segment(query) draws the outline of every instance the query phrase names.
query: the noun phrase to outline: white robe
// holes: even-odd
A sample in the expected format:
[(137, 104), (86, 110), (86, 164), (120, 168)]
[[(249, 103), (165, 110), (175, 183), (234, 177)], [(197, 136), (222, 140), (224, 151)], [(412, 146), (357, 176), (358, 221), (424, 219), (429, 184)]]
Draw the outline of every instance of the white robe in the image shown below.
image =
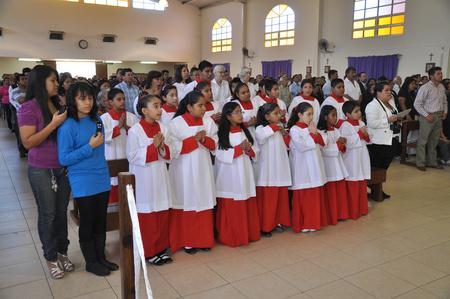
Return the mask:
[[(215, 174), (217, 197), (226, 198), (230, 198), (236, 200), (245, 200), (256, 196), (256, 191), (255, 182), (252, 164), (249, 156), (244, 153), (240, 156), (233, 159), (235, 151), (234, 147), (237, 146), (247, 139), (244, 131), (234, 133), (230, 133), (229, 136), (230, 143), (233, 148), (225, 150), (217, 148), (215, 156), (216, 156), (214, 168)], [(256, 156), (258, 151), (256, 146), (251, 147)]]
[(255, 164), (255, 172), (256, 186), (273, 186), (278, 187), (287, 186), (291, 186), (292, 182), (288, 155), (287, 150), (288, 150), (280, 131), (274, 132), (270, 126), (261, 126), (261, 125), (256, 128), (256, 140), (260, 151), (258, 159)]
[(290, 142), (290, 162), (292, 177), (292, 185), (290, 189), (294, 190), (312, 188), (323, 186), (327, 182), (324, 165), (320, 150), (320, 145), (316, 144), (314, 140), (311, 136), (308, 128), (301, 128), (295, 124), (290, 130), (291, 141)]
[(161, 123), (164, 124), (166, 126), (168, 126), (169, 122), (173, 119), (173, 115), (174, 116), (176, 112), (167, 112), (164, 108), (162, 108)]
[[(166, 163), (161, 155), (166, 153), (159, 153), (157, 161), (146, 163), (147, 151), (147, 147), (153, 143), (153, 138), (148, 138), (142, 126), (138, 123), (131, 128), (129, 132), (127, 147), (127, 156), (129, 163), (129, 171), (135, 175), (136, 189), (136, 205), (138, 213), (148, 213), (168, 210), (174, 200)], [(161, 132), (165, 138), (164, 143), (170, 147), (170, 140), (168, 137), (167, 127), (160, 123)]]
[(320, 104), (318, 100), (314, 99), (313, 101), (304, 99), (301, 95), (294, 97), (288, 108), (288, 120), (291, 116), (292, 112), (300, 103), (305, 102), (309, 103), (313, 108), (314, 113), (313, 117), (313, 121), (317, 124), (319, 120), (320, 110)]
[(180, 82), (180, 83), (177, 82), (173, 84), (176, 87), (177, 91), (177, 96), (180, 102), (183, 99), (186, 94), (187, 94), (186, 89), (187, 84), (185, 83)]
[(184, 140), (194, 135), (201, 130), (205, 130), (207, 136), (213, 139), (217, 146), (217, 127), (211, 117), (203, 117), (203, 126), (189, 126), (181, 115), (170, 121), (169, 128), (169, 133), (172, 146), (172, 160), (169, 169), (169, 174), (174, 193), (174, 199), (171, 208), (187, 211), (202, 211), (212, 209), (216, 203), (216, 191), (212, 163), (209, 149), (198, 143), (198, 148), (187, 154), (181, 154), (182, 145)]
[[(113, 131), (114, 127), (118, 126), (119, 122), (118, 120), (114, 120), (109, 113), (102, 114), (100, 117), (103, 123), (104, 128), (105, 156), (106, 160), (113, 160), (126, 159), (126, 149), (128, 136), (126, 130), (123, 128), (120, 129), (120, 135), (112, 139)], [(139, 121), (136, 116), (129, 112), (126, 112), (126, 117), (127, 124), (130, 128)], [(118, 177), (111, 177), (111, 185), (115, 186), (118, 185)]]
[[(254, 99), (257, 104), (258, 108), (262, 106), (266, 103), (267, 103), (264, 99), (259, 96), (255, 96), (255, 98)], [(287, 112), (287, 108), (285, 102), (279, 99), (277, 99), (277, 104), (279, 107), (281, 111), (285, 111)], [(286, 115), (287, 118), (287, 113)]]
[[(321, 106), (321, 108), (327, 105), (330, 105), (336, 108), (337, 112), (337, 118), (341, 120), (346, 120), (346, 117), (343, 111), (342, 110), (343, 103), (338, 103), (333, 97), (329, 96), (324, 101)], [(344, 97), (345, 101), (347, 101), (349, 100)]]
[(218, 102), (214, 102), (214, 101), (210, 103), (213, 105), (213, 109), (214, 110), (206, 111), (204, 115), (206, 117), (210, 117), (212, 120), (211, 116), (217, 113), (220, 113), (221, 112), (220, 107), (220, 103)]
[(337, 141), (341, 136), (339, 130), (335, 128), (334, 130), (328, 131), (320, 131), (320, 133), (325, 142), (326, 146), (321, 148), (322, 156), (324, 164), (326, 176), (327, 176), (327, 182), (340, 181), (348, 177), (348, 173), (345, 166), (341, 153), (338, 148)]
[[(259, 106), (257, 104), (255, 100), (251, 100), (251, 101), (253, 108), (251, 109), (246, 110), (242, 105), (239, 100), (233, 100), (240, 105), (243, 113), (243, 122), (247, 122), (251, 119), (249, 118), (255, 117), (256, 119)], [(248, 128), (249, 132), (251, 133), (254, 140), (255, 140), (256, 137), (255, 132), (255, 126), (251, 126), (249, 127)]]
[(346, 152), (343, 156), (344, 163), (348, 172), (348, 176), (347, 180), (352, 181), (369, 180), (371, 177), (371, 172), (370, 159), (367, 147), (365, 140), (360, 139), (358, 132), (360, 128), (365, 126), (364, 122), (359, 121), (359, 126), (354, 126), (347, 121), (344, 122), (340, 128), (341, 135), (347, 139)]

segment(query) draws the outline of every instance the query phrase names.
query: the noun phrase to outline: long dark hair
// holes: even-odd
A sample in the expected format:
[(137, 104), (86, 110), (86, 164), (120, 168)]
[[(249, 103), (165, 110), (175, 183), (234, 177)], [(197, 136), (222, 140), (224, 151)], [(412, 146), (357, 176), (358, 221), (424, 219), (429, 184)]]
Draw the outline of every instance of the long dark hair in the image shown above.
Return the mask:
[[(225, 150), (233, 147), (230, 144), (229, 136), (231, 124), (227, 117), (231, 115), (236, 108), (241, 106), (235, 102), (229, 102), (224, 105), (222, 112), (220, 121), (218, 129), (218, 145), (219, 149), (223, 149)], [(254, 141), (250, 133), (243, 123), (239, 125), (244, 132), (246, 136), (248, 141), (253, 145)]]
[(198, 102), (203, 95), (199, 92), (194, 90), (194, 91), (189, 92), (180, 102), (176, 113), (175, 114), (173, 118), (182, 115), (188, 111), (187, 108), (188, 105), (192, 106)]
[(244, 87), (244, 86), (248, 88), (248, 85), (245, 83), (241, 81), (239, 81), (239, 82), (236, 86), (233, 92), (232, 93), (236, 99), (239, 99), (239, 93), (240, 89)]
[[(46, 84), (46, 79), (52, 75), (52, 74), (56, 74), (56, 79), (58, 82), (58, 74), (56, 70), (49, 66), (43, 65), (36, 65), (33, 69), (28, 76), (28, 82), (26, 94), (25, 98), (27, 101), (30, 100), (35, 99), (39, 106), (42, 112), (44, 120), (44, 126), (47, 126), (52, 120), (53, 116), (49, 108), (48, 103), (49, 99), (58, 110), (60, 107), (58, 95), (50, 97), (47, 91)], [(50, 134), (50, 139), (56, 140), (57, 129)]]
[(413, 82), (415, 82), (415, 79), (412, 77), (407, 77), (402, 85), (400, 90), (399, 93), (401, 92), (405, 94), (412, 94), (412, 92), (409, 92), (409, 85)]
[(72, 77), (70, 73), (69, 72), (65, 72), (65, 73), (60, 74), (60, 78), (59, 82), (58, 93), (59, 95), (64, 96), (66, 94), (66, 90), (64, 88), (64, 82), (68, 79), (72, 79)]
[(147, 77), (145, 83), (145, 88), (147, 89), (152, 87), (152, 83), (153, 79), (157, 79), (162, 78), (163, 74), (159, 71), (153, 70), (147, 74)]
[(272, 112), (278, 107), (278, 105), (274, 103), (266, 103), (260, 107), (259, 108), (257, 114), (257, 122), (256, 126), (261, 126), (259, 125), (265, 126), (269, 125), (269, 123), (265, 117), (266, 115), (271, 113)]
[(77, 107), (76, 102), (76, 98), (78, 95), (83, 96), (93, 96), (93, 105), (91, 111), (89, 112), (89, 116), (92, 120), (96, 120), (98, 117), (97, 115), (98, 109), (94, 87), (88, 83), (84, 82), (77, 82), (72, 84), (67, 92), (67, 100), (66, 98), (67, 106), (67, 117), (73, 118), (77, 121), (79, 120)]
[[(188, 71), (189, 74), (189, 69), (187, 65), (180, 65), (176, 68), (175, 72), (174, 77), (176, 83), (181, 83), (183, 82), (182, 73), (183, 68), (186, 68)], [(187, 84), (191, 82), (190, 75), (187, 80), (183, 83), (185, 83)]]
[(330, 105), (326, 105), (322, 107), (320, 112), (319, 119), (317, 126), (317, 129), (322, 130), (327, 130), (328, 125), (327, 124), (327, 117), (333, 110), (336, 111), (337, 111), (335, 107)]
[(145, 118), (145, 116), (143, 112), (142, 113), (142, 109), (147, 107), (148, 103), (155, 99), (159, 99), (161, 102), (162, 104), (162, 100), (160, 96), (156, 95), (146, 95), (141, 97), (140, 97), (137, 104), (137, 108), (136, 108), (139, 115), (143, 118)]
[(294, 126), (299, 120), (299, 116), (298, 115), (299, 113), (302, 114), (308, 110), (309, 109), (313, 109), (312, 105), (306, 102), (302, 102), (296, 106), (293, 110), (291, 114), (290, 118), (287, 124), (287, 127), (290, 128)]

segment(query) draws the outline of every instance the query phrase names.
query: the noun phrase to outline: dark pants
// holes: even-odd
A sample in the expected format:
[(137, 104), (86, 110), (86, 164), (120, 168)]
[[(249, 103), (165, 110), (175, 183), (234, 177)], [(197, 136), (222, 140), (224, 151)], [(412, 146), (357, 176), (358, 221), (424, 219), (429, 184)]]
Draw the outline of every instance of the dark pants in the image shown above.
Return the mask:
[(439, 141), (438, 148), (439, 146), (439, 151), (441, 160), (445, 161), (446, 162), (450, 160), (450, 144), (448, 144), (442, 141)]
[(11, 130), (13, 128), (12, 123), (12, 115), (11, 111), (10, 106), (9, 104), (2, 104), (2, 108), (4, 112), (7, 122), (8, 128)]
[[(38, 231), (45, 259), (49, 261), (53, 261), (57, 259), (57, 253), (66, 254), (69, 245), (67, 220), (67, 207), (69, 202), (70, 192), (70, 187), (64, 168), (52, 169), (37, 168), (29, 166), (28, 171), (28, 176), (30, 183), (38, 208)], [(52, 188), (51, 179), (53, 174), (55, 178), (58, 186), (56, 193)]]
[(394, 155), (393, 146), (389, 145), (388, 145), (371, 144), (367, 146), (368, 148), (369, 153), (370, 157), (371, 167), (374, 168), (388, 169), (393, 159)]
[(79, 232), (79, 243), (94, 241), (94, 235), (102, 235), (106, 234), (106, 228), (107, 210), (109, 195), (109, 191), (86, 197), (80, 197), (75, 199), (79, 210), (80, 219)]
[(23, 156), (27, 153), (27, 151), (23, 145), (21, 139), (19, 129), (17, 116), (17, 112), (16, 108), (12, 105), (9, 105), (11, 113), (12, 124), (15, 134), (19, 151), (22, 157)]

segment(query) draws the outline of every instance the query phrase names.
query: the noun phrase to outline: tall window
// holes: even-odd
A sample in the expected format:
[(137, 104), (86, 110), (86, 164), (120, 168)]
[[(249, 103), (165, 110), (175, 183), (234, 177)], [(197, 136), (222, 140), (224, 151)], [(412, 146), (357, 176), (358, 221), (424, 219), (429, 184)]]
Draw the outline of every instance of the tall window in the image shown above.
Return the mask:
[(168, 7), (168, 3), (167, 0), (161, 0), (157, 3), (153, 1), (149, 0), (133, 0), (133, 8), (147, 9), (152, 10), (156, 10), (163, 11)]
[(112, 6), (127, 7), (128, 7), (128, 0), (85, 0), (82, 2), (89, 4), (96, 4)]
[(225, 18), (220, 18), (214, 23), (212, 31), (212, 52), (217, 52), (232, 51), (232, 26), (229, 20)]
[(406, 0), (356, 0), (354, 6), (353, 39), (366, 38), (380, 36), (400, 35), (404, 33), (404, 29)]
[(281, 4), (276, 6), (270, 11), (266, 17), (265, 24), (265, 47), (285, 46), (290, 45), (294, 45), (295, 25), (295, 14), (293, 10), (288, 6), (284, 4)]
[(124, 7), (128, 7), (130, 2), (132, 1), (132, 6), (133, 8), (153, 10), (164, 11), (168, 6), (168, 0), (159, 0), (159, 2), (155, 2), (151, 0), (63, 0), (70, 2), (81, 2), (89, 4), (95, 4), (113, 6)]

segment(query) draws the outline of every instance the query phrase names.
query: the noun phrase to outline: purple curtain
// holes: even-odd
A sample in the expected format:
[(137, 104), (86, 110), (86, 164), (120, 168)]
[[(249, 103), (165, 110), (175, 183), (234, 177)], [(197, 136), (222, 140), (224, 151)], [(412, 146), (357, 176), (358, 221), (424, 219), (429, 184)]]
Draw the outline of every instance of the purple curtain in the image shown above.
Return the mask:
[(381, 76), (385, 76), (389, 79), (393, 79), (397, 75), (397, 71), (399, 58), (398, 54), (394, 54), (396, 55), (376, 56), (352, 57), (348, 57), (348, 66), (356, 67), (355, 68), (357, 72), (366, 72), (369, 78), (372, 77), (377, 79)]
[(229, 74), (230, 70), (230, 63), (216, 63), (218, 64), (213, 64), (213, 70), (214, 68), (214, 67), (218, 65), (222, 65)]
[(262, 61), (262, 75), (265, 77), (270, 77), (276, 80), (278, 80), (278, 79), (281, 75), (286, 74), (290, 77), (291, 77), (292, 71), (292, 60), (282, 60), (278, 61)]

